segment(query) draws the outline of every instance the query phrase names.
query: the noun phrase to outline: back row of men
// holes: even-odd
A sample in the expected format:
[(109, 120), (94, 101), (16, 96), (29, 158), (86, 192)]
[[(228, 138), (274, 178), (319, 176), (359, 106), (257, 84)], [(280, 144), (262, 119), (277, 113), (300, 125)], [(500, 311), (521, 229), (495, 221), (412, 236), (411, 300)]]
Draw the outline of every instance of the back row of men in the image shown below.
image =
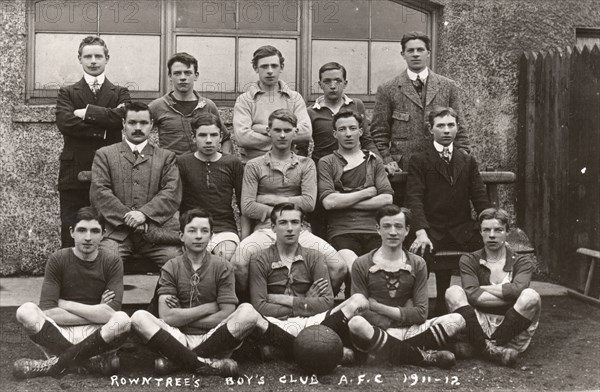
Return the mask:
[[(212, 101), (199, 95), (193, 88), (199, 74), (197, 59), (185, 53), (177, 53), (168, 60), (167, 67), (173, 90), (150, 104), (151, 118), (125, 120), (122, 106), (130, 101), (127, 89), (111, 84), (103, 74), (110, 55), (104, 41), (98, 37), (87, 37), (80, 44), (78, 57), (85, 75), (77, 84), (60, 89), (57, 105), (57, 125), (64, 137), (59, 177), (62, 247), (73, 246), (69, 231), (77, 209), (90, 204), (90, 197), (109, 224), (105, 243), (127, 260), (134, 251), (164, 264), (175, 250), (149, 246), (142, 238), (150, 231), (160, 238), (153, 242), (177, 243), (167, 233), (152, 229), (166, 225), (177, 208), (182, 212), (194, 207), (208, 208), (215, 218), (217, 235), (210, 249), (241, 266), (239, 274), (244, 275), (250, 250), (237, 246), (240, 241), (229, 202), (234, 190), (242, 213), (241, 238), (250, 243), (272, 244), (273, 237), (268, 228), (268, 214), (276, 202), (292, 201), (306, 212), (316, 211), (309, 216), (314, 236), (308, 231), (301, 237), (304, 244), (311, 243), (329, 256), (331, 278), (336, 289), (349, 273), (348, 263), (379, 244), (373, 220), (374, 210), (387, 203), (406, 204), (415, 211), (417, 222), (413, 250), (453, 249), (472, 250), (479, 248), (481, 241), (470, 215), (469, 198), (478, 212), (489, 206), (480, 179), (476, 177), (477, 165), (469, 155), (469, 145), (463, 123), (459, 90), (456, 83), (429, 70), (430, 40), (424, 33), (412, 32), (401, 37), (402, 53), (408, 69), (379, 88), (371, 126), (366, 122), (364, 103), (343, 93), (348, 82), (345, 67), (335, 62), (324, 64), (319, 71), (319, 84), (325, 93), (308, 110), (302, 97), (279, 79), (285, 61), (280, 51), (271, 46), (262, 46), (253, 53), (252, 64), (259, 80), (237, 99), (233, 115), (233, 129), (243, 165), (265, 153), (265, 160), (251, 161), (242, 180), (243, 166), (233, 157), (231, 136), (220, 120), (218, 110)], [(426, 152), (428, 167), (421, 167), (421, 178), (414, 177), (414, 192), (409, 192), (397, 183), (390, 184), (385, 175), (408, 169), (410, 154)], [(160, 147), (175, 153), (183, 186), (183, 198), (179, 206), (174, 156), (147, 144), (148, 129), (158, 129)], [(83, 173), (91, 169), (95, 153), (100, 147), (119, 144), (97, 154), (91, 193), (89, 182), (81, 181)], [(438, 292), (444, 292), (450, 281), (450, 271), (437, 271)], [(307, 154), (309, 140), (315, 142), (311, 157), (316, 165), (319, 160), (318, 193), (315, 165), (301, 156)], [(126, 114), (143, 118), (144, 107), (136, 104)], [(428, 123), (426, 112), (439, 106), (447, 109), (434, 112)], [(432, 167), (439, 170), (437, 179), (426, 174)], [(462, 181), (473, 185), (473, 192), (465, 193)], [(268, 119), (274, 111), (276, 126), (272, 127)], [(436, 197), (455, 193), (462, 189), (456, 197)], [(433, 143), (429, 135), (440, 135)], [(127, 136), (122, 143), (122, 128)], [(176, 227), (172, 220), (166, 227)], [(439, 308), (445, 307), (440, 297)]]

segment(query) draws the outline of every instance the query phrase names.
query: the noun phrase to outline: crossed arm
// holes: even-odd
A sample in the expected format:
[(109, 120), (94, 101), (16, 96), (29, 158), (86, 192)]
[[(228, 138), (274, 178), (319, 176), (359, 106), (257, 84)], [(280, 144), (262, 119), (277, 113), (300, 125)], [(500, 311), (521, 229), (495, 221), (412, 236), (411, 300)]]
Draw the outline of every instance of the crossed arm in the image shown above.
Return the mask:
[(159, 296), (159, 316), (168, 324), (175, 327), (190, 326), (205, 328), (212, 328), (216, 326), (228, 316), (235, 311), (235, 304), (218, 304), (216, 301), (202, 304), (191, 308), (182, 308), (176, 296), (168, 294)]

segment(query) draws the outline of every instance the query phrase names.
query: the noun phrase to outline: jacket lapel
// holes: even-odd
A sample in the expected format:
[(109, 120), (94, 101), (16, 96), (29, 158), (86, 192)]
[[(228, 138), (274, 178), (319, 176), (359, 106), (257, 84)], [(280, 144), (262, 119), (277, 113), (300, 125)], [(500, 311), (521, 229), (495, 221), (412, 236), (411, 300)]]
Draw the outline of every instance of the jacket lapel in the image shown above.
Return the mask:
[(446, 180), (448, 183), (452, 184), (451, 178), (448, 174), (447, 165), (440, 157), (432, 142), (428, 151), (428, 156), (434, 167)]
[[(95, 106), (109, 107), (110, 101), (114, 95), (114, 91), (116, 87), (106, 78), (105, 78), (104, 82), (101, 87), (97, 95)], [(90, 89), (90, 94), (94, 95), (93, 94)], [(88, 88), (89, 91), (89, 85)]]
[(150, 158), (153, 154), (154, 150), (154, 148), (149, 141), (142, 151), (141, 155), (135, 163), (134, 166), (136, 166), (145, 162), (150, 159)]
[(411, 80), (409, 79), (406, 70), (400, 75), (399, 82), (399, 86), (402, 93), (410, 100), (415, 104), (423, 109), (422, 102), (413, 85)]
[(82, 102), (87, 103), (94, 102), (94, 96), (86, 81), (84, 77), (82, 77), (78, 82), (73, 85), (73, 87), (77, 94), (79, 98)]
[(429, 76), (427, 77), (427, 81), (425, 90), (426, 98), (426, 106), (430, 105), (438, 92), (440, 84), (437, 75), (429, 70)]
[(129, 146), (124, 139), (121, 143), (120, 148), (120, 155), (133, 165), (135, 164), (135, 157), (132, 151)]
[(454, 146), (452, 155), (453, 173), (453, 177), (455, 183), (461, 174), (466, 165), (467, 158), (465, 153)]

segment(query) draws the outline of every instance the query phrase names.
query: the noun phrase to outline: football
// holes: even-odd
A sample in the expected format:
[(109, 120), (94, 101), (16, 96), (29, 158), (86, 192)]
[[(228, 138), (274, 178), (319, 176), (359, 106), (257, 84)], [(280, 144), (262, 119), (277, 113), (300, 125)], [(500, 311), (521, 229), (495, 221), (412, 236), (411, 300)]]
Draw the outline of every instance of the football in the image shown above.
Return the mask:
[(329, 327), (322, 325), (315, 325), (303, 329), (295, 339), (293, 348), (294, 358), (297, 364), (308, 373), (313, 374), (325, 374), (330, 373), (341, 363), (343, 355), (343, 344), (339, 336)]

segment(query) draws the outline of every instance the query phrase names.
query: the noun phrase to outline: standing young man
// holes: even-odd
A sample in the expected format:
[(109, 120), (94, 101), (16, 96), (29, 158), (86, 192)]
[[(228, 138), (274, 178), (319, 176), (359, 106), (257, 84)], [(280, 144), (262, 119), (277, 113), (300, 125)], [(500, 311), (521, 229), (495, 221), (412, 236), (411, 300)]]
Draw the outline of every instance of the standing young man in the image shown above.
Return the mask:
[[(411, 252), (423, 255), (429, 266), (433, 265), (433, 259), (436, 250), (472, 251), (481, 248), (482, 244), (477, 223), (471, 216), (471, 203), (477, 213), (491, 206), (474, 157), (457, 148), (454, 143), (459, 128), (458, 115), (452, 108), (436, 107), (429, 112), (428, 119), (429, 128), (434, 140), (425, 151), (413, 155), (409, 165), (406, 198), (406, 206), (414, 213), (413, 230), (416, 236), (410, 247)], [(452, 270), (436, 270), (437, 303), (435, 311), (437, 315), (446, 313), (444, 294), (450, 284)]]
[(510, 248), (506, 242), (509, 226), (509, 216), (506, 211), (489, 208), (479, 213), (479, 221), (484, 247), (478, 251), (462, 256), (460, 260), (460, 269), (462, 286), (452, 286), (446, 293), (446, 299), (450, 311), (462, 315), (466, 322), (468, 343), (472, 345), (475, 350), (494, 362), (507, 366), (514, 366), (519, 354), (526, 350), (538, 326), (541, 309), (541, 299), (538, 293), (529, 287), (533, 271), (533, 265), (528, 255), (517, 255)]
[(107, 221), (106, 235), (101, 244), (103, 251), (119, 256), (125, 264), (135, 253), (160, 266), (179, 253), (179, 243), (164, 244), (148, 238), (148, 235), (156, 229), (177, 232), (176, 213), (181, 200), (181, 183), (174, 153), (150, 144), (148, 139), (153, 123), (149, 107), (145, 103), (135, 102), (125, 106), (125, 116), (122, 123), (125, 133), (125, 140), (101, 149), (96, 152), (92, 168), (92, 184), (90, 190), (90, 197), (92, 204)]
[[(270, 215), (275, 205), (281, 203), (292, 203), (304, 211), (313, 211), (317, 195), (317, 184), (315, 164), (310, 158), (297, 155), (292, 150), (292, 144), (298, 131), (296, 116), (287, 109), (279, 109), (269, 115), (267, 133), (272, 142), (272, 149), (262, 156), (249, 161), (245, 168), (242, 191), (241, 205), (243, 217), (256, 222), (253, 233), (242, 225), (242, 234), (243, 240), (232, 258), (236, 271), (236, 286), (240, 295), (246, 294), (248, 286), (248, 265), (253, 254), (268, 247), (275, 242), (275, 234), (271, 227)], [(317, 250), (325, 254), (334, 291), (338, 290), (348, 272), (344, 259), (325, 241), (306, 230), (301, 230), (299, 241), (303, 246)]]
[(312, 135), (314, 146), (312, 157), (316, 164), (323, 157), (334, 152), (338, 147), (338, 141), (334, 134), (333, 118), (338, 112), (349, 111), (357, 114), (363, 119), (362, 133), (359, 138), (361, 149), (371, 151), (378, 155), (378, 150), (372, 139), (367, 122), (364, 103), (359, 98), (351, 98), (344, 93), (348, 83), (345, 67), (336, 62), (330, 62), (323, 65), (319, 70), (319, 86), (323, 91), (324, 95), (318, 97), (313, 106), (308, 109), (313, 131)]
[[(197, 59), (187, 53), (182, 52), (173, 54), (167, 63), (168, 74), (173, 90), (150, 103), (149, 106), (155, 119), (155, 124), (158, 130), (160, 147), (167, 149), (179, 155), (196, 150), (196, 144), (193, 140), (191, 122), (194, 116), (203, 113), (211, 113), (219, 118), (218, 109), (212, 100), (201, 96), (194, 89), (194, 84), (199, 75)], [(226, 154), (232, 154), (232, 143), (230, 139), (230, 134), (221, 122), (220, 129), (222, 133), (221, 146), (221, 151)]]
[[(386, 170), (391, 174), (407, 170), (411, 154), (425, 151), (431, 142), (426, 124), (426, 114), (435, 106), (451, 107), (457, 112), (459, 126), (455, 145), (459, 149), (469, 153), (469, 143), (462, 112), (461, 91), (455, 81), (432, 72), (428, 67), (430, 56), (430, 38), (422, 32), (409, 32), (402, 37), (401, 42), (402, 50), (401, 54), (407, 63), (407, 69), (398, 76), (378, 87), (371, 127), (371, 133), (386, 166)], [(395, 204), (403, 206), (404, 190), (399, 185), (395, 189)]]
[(71, 248), (64, 248), (50, 255), (46, 268), (39, 304), (25, 303), (18, 308), (16, 314), (17, 321), (21, 323), (32, 341), (41, 348), (49, 359), (44, 360), (22, 359), (15, 362), (12, 375), (19, 379), (49, 375), (56, 376), (64, 372), (71, 366), (82, 365), (91, 370), (98, 370), (104, 375), (113, 374), (119, 370), (119, 362), (117, 356), (102, 356), (88, 362), (88, 359), (117, 347), (115, 341), (129, 332), (130, 320), (126, 313), (120, 311), (123, 292), (123, 266), (118, 257), (100, 251), (99, 246), (104, 230), (104, 222), (93, 207), (83, 207), (77, 212), (74, 224), (70, 229), (75, 245)]
[(97, 149), (121, 141), (122, 118), (120, 110), (112, 110), (131, 100), (127, 88), (113, 85), (105, 76), (105, 67), (109, 60), (108, 48), (103, 40), (96, 36), (88, 36), (81, 41), (78, 51), (78, 58), (84, 73), (83, 78), (75, 84), (60, 88), (56, 106), (56, 124), (64, 139), (64, 146), (60, 156), (60, 165), (58, 183), (60, 203), (61, 233), (61, 248), (68, 248), (74, 245), (69, 228), (75, 225), (74, 219), (78, 209), (90, 205), (89, 193), (90, 185), (88, 181), (79, 181), (78, 173), (91, 170), (92, 162)]
[(379, 359), (388, 361), (394, 364), (410, 364), (422, 366), (432, 365), (444, 368), (452, 367), (455, 363), (455, 356), (450, 351), (430, 351), (441, 349), (464, 328), (465, 322), (459, 315), (453, 314), (427, 320), (428, 301), (427, 284), (427, 271), (425, 261), (420, 257), (404, 250), (402, 246), (411, 224), (410, 210), (390, 204), (379, 209), (376, 217), (378, 233), (381, 237), (382, 243), (380, 247), (356, 259), (352, 269), (352, 295), (360, 294), (368, 298), (369, 310), (362, 315), (352, 318), (349, 323), (350, 335), (355, 346), (358, 350), (372, 353)]
[(240, 206), (242, 189), (243, 169), (241, 161), (235, 155), (224, 155), (218, 152), (222, 137), (221, 122), (218, 116), (211, 113), (205, 113), (194, 117), (191, 123), (193, 136), (197, 149), (194, 153), (188, 153), (179, 157), (177, 161), (182, 183), (182, 202), (179, 210), (181, 214), (191, 209), (200, 208), (209, 211), (214, 220), (213, 236), (207, 247), (208, 252), (218, 255), (229, 261), (240, 242), (232, 204), (234, 190), (238, 208)]
[[(245, 163), (254, 158), (261, 156), (270, 150), (272, 141), (268, 134), (268, 119), (271, 113), (278, 109), (287, 109), (297, 117), (297, 130), (296, 143), (311, 141), (312, 129), (310, 119), (307, 112), (305, 101), (299, 93), (290, 89), (288, 85), (280, 79), (280, 75), (284, 68), (284, 58), (280, 51), (273, 46), (267, 45), (259, 48), (253, 54), (252, 65), (259, 78), (258, 82), (252, 84), (247, 91), (238, 97), (235, 104), (233, 114), (233, 128), (237, 144), (240, 148), (241, 159)], [(308, 155), (306, 151), (301, 155)]]

